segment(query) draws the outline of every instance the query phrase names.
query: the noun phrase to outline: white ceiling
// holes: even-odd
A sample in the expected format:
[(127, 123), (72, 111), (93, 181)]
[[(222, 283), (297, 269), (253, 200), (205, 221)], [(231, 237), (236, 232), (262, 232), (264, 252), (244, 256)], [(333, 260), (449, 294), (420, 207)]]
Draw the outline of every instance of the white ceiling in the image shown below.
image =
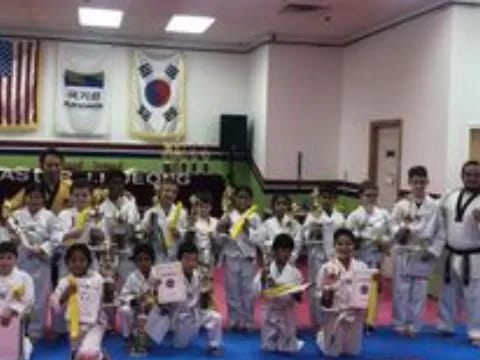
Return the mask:
[[(142, 43), (154, 43), (203, 44), (204, 46), (247, 47), (275, 32), (279, 38), (303, 41), (339, 44), (388, 24), (449, 1), (445, 0), (82, 0), (0, 0), (0, 34), (25, 34), (51, 37), (119, 40)], [(107, 30), (79, 27), (77, 19), (77, 8), (80, 5), (117, 8), (125, 11), (122, 27), (118, 30)], [(213, 16), (218, 20), (206, 33), (199, 36), (166, 34), (163, 30), (170, 16), (175, 13)], [(300, 3), (311, 3), (330, 6), (330, 13), (317, 12), (304, 14), (279, 13), (287, 2)], [(330, 21), (325, 21), (325, 15), (330, 15)]]

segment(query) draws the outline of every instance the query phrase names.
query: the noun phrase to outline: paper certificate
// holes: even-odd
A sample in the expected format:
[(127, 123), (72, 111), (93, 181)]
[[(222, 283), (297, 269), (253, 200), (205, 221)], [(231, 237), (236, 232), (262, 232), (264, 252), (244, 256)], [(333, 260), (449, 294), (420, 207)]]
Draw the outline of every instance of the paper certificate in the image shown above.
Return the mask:
[(173, 262), (171, 263), (158, 264), (153, 269), (153, 276), (158, 285), (158, 300), (159, 304), (175, 303), (186, 301), (186, 288), (181, 262)]
[(98, 316), (100, 309), (102, 297), (103, 287), (103, 282), (97, 281), (92, 281), (92, 279), (77, 279), (77, 286), (80, 304), (80, 323), (85, 323), (92, 324), (97, 322)]
[(368, 301), (371, 283), (372, 276), (375, 272), (371, 270), (365, 270), (367, 271), (356, 272), (353, 278), (352, 289), (350, 303), (350, 308), (355, 309), (359, 309), (363, 310), (368, 308)]

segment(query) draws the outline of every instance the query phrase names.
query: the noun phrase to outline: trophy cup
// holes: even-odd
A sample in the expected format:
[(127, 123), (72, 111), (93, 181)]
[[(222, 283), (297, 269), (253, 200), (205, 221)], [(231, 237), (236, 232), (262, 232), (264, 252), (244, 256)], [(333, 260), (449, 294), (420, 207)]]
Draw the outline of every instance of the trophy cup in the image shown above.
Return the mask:
[(145, 328), (147, 320), (147, 316), (144, 312), (140, 310), (138, 314), (136, 314), (134, 322), (134, 328), (132, 333), (131, 342), (130, 355), (136, 357), (142, 357), (147, 355), (148, 351), (149, 338)]

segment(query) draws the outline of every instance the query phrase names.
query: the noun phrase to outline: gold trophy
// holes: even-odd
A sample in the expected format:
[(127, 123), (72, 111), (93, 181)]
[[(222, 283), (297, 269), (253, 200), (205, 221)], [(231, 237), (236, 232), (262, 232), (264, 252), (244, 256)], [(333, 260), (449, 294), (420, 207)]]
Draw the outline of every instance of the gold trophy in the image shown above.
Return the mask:
[(138, 298), (137, 298), (132, 307), (134, 312), (134, 321), (131, 338), (129, 343), (130, 353), (131, 356), (138, 357), (146, 356), (148, 352), (149, 338), (145, 328), (147, 320), (148, 314), (151, 310), (155, 302), (153, 292), (149, 289), (144, 289)]

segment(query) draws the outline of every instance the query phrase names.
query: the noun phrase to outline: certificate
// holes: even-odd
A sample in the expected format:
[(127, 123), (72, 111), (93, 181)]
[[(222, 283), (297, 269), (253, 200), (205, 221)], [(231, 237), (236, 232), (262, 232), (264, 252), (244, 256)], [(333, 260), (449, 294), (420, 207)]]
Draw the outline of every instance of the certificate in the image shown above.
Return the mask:
[(77, 279), (77, 289), (79, 298), (80, 306), (80, 323), (85, 323), (92, 324), (97, 322), (98, 316), (100, 309), (102, 297), (103, 289), (103, 281), (92, 281), (92, 279)]
[(368, 302), (372, 275), (376, 273), (376, 270), (367, 270), (361, 271), (355, 273), (353, 277), (352, 286), (351, 296), (350, 301), (350, 308), (364, 310), (368, 308)]
[(158, 264), (152, 269), (153, 273), (153, 277), (158, 284), (158, 300), (159, 304), (175, 303), (186, 301), (186, 287), (181, 262), (173, 262), (171, 263)]

